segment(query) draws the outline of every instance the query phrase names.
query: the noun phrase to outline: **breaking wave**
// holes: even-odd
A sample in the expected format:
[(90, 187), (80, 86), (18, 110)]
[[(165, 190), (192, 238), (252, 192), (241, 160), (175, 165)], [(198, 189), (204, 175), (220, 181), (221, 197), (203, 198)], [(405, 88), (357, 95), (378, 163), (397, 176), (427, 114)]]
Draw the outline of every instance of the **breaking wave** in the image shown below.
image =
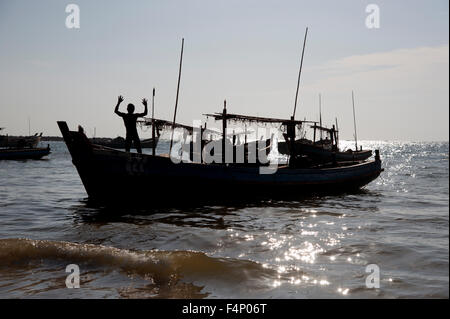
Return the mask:
[[(180, 280), (190, 283), (206, 284), (211, 281), (218, 283), (222, 282), (227, 285), (245, 283), (249, 286), (265, 286), (264, 281), (269, 285), (270, 279), (276, 275), (276, 271), (253, 261), (225, 258), (212, 258), (201, 252), (189, 251), (164, 251), (158, 250), (138, 251), (91, 244), (83, 244), (70, 242), (26, 239), (27, 238), (14, 238), (12, 239), (0, 239), (0, 273), (13, 269), (29, 268), (29, 264), (35, 267), (46, 267), (52, 263), (67, 265), (73, 263), (83, 265), (83, 269), (92, 268), (117, 271), (133, 276), (137, 275), (161, 287), (176, 283)], [(42, 266), (43, 262), (47, 266)]]

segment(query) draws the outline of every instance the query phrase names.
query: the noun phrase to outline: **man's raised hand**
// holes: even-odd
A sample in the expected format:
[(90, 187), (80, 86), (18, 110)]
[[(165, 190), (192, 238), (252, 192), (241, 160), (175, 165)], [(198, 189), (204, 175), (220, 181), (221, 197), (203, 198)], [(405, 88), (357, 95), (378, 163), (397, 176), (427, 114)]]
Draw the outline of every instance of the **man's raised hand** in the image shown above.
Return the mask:
[(118, 104), (120, 104), (124, 99), (122, 95), (119, 95), (118, 98)]
[(142, 100), (142, 104), (147, 107), (147, 99), (143, 98)]

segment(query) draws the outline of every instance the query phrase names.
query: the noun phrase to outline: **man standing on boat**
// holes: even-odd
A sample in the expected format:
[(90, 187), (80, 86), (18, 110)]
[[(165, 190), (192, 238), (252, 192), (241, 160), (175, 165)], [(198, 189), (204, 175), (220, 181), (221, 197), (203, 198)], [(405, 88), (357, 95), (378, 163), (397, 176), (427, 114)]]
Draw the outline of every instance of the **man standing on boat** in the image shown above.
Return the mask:
[(135, 107), (132, 103), (128, 104), (127, 109), (128, 113), (123, 113), (118, 110), (120, 103), (125, 99), (119, 95), (117, 104), (115, 108), (115, 113), (123, 118), (126, 130), (126, 137), (125, 146), (126, 152), (130, 152), (131, 145), (132, 141), (138, 153), (142, 153), (140, 141), (137, 131), (136, 123), (138, 118), (146, 116), (148, 112), (147, 107), (147, 99), (143, 98), (142, 102), (145, 107), (144, 113), (134, 113)]

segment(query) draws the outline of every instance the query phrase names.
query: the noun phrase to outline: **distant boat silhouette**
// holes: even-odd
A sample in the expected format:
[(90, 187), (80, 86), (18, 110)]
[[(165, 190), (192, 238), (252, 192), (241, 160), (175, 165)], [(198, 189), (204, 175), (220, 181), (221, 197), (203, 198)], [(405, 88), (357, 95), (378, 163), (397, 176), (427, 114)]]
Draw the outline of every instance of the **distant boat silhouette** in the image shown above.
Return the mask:
[[(41, 139), (42, 135), (42, 133), (38, 134), (37, 132), (35, 135), (29, 136), (18, 136), (0, 135), (0, 147), (4, 148), (5, 147), (29, 147), (36, 148)], [(1, 131), (4, 128), (0, 128)]]

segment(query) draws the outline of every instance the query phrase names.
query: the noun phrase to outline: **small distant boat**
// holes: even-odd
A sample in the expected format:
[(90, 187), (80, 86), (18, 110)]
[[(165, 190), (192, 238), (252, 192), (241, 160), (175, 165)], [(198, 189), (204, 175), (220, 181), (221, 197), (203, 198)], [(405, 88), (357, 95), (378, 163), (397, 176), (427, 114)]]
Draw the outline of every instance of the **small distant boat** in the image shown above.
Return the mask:
[(41, 139), (42, 135), (42, 133), (38, 134), (37, 132), (35, 135), (29, 136), (16, 136), (0, 135), (0, 147), (20, 148), (27, 147), (32, 148), (36, 148)]
[[(295, 153), (305, 155), (319, 163), (340, 162), (347, 162), (351, 161), (353, 162), (364, 161), (372, 156), (372, 150), (353, 150), (341, 151), (338, 145), (339, 143), (338, 132), (333, 124), (333, 128), (328, 128), (315, 124), (311, 126), (314, 130), (314, 138), (312, 141), (307, 139), (296, 139), (294, 143)], [(278, 142), (278, 153), (285, 155), (290, 155), (290, 145), (285, 141)], [(329, 138), (317, 140), (315, 140), (316, 134), (316, 130), (322, 131), (328, 134)], [(287, 137), (284, 138), (288, 141)]]
[(8, 148), (0, 149), (0, 160), (15, 160), (36, 159), (40, 159), (45, 156), (49, 155), (51, 152), (49, 145), (45, 148)]
[(326, 162), (331, 162), (334, 160), (338, 162), (353, 161), (353, 162), (360, 161), (364, 161), (372, 156), (372, 150), (361, 150), (355, 151), (350, 149), (346, 151), (342, 152), (343, 151), (338, 151), (334, 152), (323, 148), (311, 145), (301, 145), (302, 153), (307, 155), (314, 159), (317, 159)]
[[(354, 161), (355, 162), (360, 161), (364, 161), (372, 156), (372, 150), (360, 150), (356, 151), (352, 150), (343, 151), (335, 150), (319, 145), (315, 145), (310, 140), (309, 143), (300, 140), (296, 140), (295, 145), (297, 155), (298, 154), (303, 154), (308, 156), (318, 162), (322, 162), (323, 163), (335, 161), (340, 162)], [(285, 155), (290, 155), (289, 149), (287, 143), (283, 141), (278, 143), (278, 153)]]

